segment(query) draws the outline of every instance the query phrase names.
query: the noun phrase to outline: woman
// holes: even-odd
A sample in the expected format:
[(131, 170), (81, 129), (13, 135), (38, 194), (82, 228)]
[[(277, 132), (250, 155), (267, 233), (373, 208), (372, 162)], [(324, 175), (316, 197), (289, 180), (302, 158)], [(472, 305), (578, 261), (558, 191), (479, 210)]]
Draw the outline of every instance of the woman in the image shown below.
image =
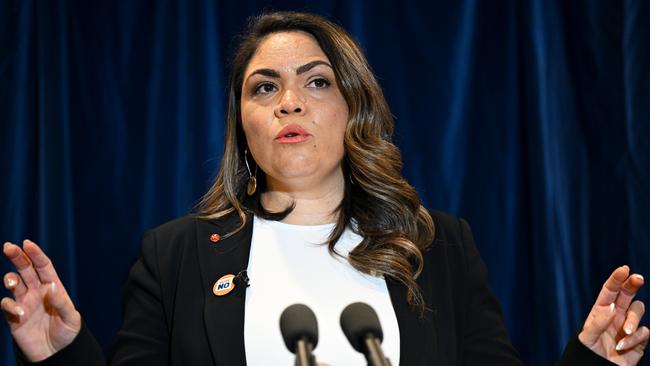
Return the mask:
[[(496, 299), (487, 285), (485, 268), (474, 245), (468, 224), (445, 214), (424, 209), (414, 189), (400, 176), (401, 156), (391, 141), (393, 119), (381, 91), (360, 49), (343, 29), (318, 16), (298, 13), (269, 13), (253, 20), (235, 55), (231, 73), (225, 149), (218, 178), (202, 202), (198, 215), (181, 218), (145, 233), (140, 258), (131, 270), (125, 293), (124, 321), (110, 356), (110, 365), (195, 365), (290, 364), (293, 356), (283, 347), (278, 328), (279, 313), (288, 305), (301, 301), (315, 310), (320, 326), (320, 341), (315, 352), (319, 361), (328, 364), (365, 364), (363, 357), (352, 350), (338, 328), (338, 316), (345, 305), (355, 301), (369, 302), (377, 311), (386, 335), (382, 346), (394, 364), (412, 365), (445, 364), (517, 365), (521, 363), (508, 338)], [(20, 363), (41, 361), (45, 364), (104, 364), (103, 357), (48, 260), (36, 244), (26, 241), (22, 247), (5, 243), (4, 252), (20, 272), (5, 275), (5, 284), (15, 296), (1, 301), (15, 340), (22, 353)], [(637, 364), (648, 340), (648, 328), (638, 326), (644, 304), (631, 301), (644, 279), (621, 266), (608, 279), (578, 337), (570, 342), (561, 362), (568, 364), (607, 363)], [(233, 292), (218, 288), (224, 281), (230, 285), (237, 274)], [(247, 269), (251, 284), (249, 288), (240, 276)]]

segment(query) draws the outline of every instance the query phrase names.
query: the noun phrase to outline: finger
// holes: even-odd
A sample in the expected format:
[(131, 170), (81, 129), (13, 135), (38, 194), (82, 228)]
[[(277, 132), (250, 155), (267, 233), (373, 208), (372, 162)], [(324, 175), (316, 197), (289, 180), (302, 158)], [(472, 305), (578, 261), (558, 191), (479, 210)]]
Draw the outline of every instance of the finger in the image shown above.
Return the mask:
[(63, 288), (56, 283), (52, 282), (48, 284), (48, 289), (47, 298), (49, 303), (53, 308), (57, 310), (63, 321), (69, 324), (78, 322), (77, 321), (78, 314), (71, 300), (65, 291), (63, 291)]
[(644, 284), (644, 278), (639, 274), (633, 274), (625, 280), (621, 286), (621, 290), (617, 298), (616, 302), (616, 306), (620, 309), (627, 310), (640, 287)]
[(13, 295), (16, 299), (23, 296), (26, 293), (27, 289), (25, 285), (18, 274), (13, 272), (8, 272), (10, 273), (5, 274), (3, 281), (7, 289), (11, 291)]
[(586, 347), (592, 347), (599, 339), (602, 334), (613, 321), (615, 314), (615, 304), (612, 303), (607, 306), (602, 306), (594, 305), (579, 335), (580, 340)]
[(625, 321), (623, 326), (623, 330), (627, 336), (636, 331), (640, 321), (644, 313), (645, 309), (644, 303), (638, 300), (632, 303), (627, 312)]
[(37, 244), (30, 240), (25, 240), (23, 243), (23, 251), (29, 256), (38, 275), (40, 279), (43, 283), (50, 282), (56, 282), (61, 283), (55, 269), (50, 260)]
[(615, 348), (619, 352), (634, 348), (639, 345), (643, 345), (644, 349), (647, 343), (650, 336), (650, 331), (647, 327), (643, 326), (635, 331), (634, 333), (620, 340), (617, 344)]
[(20, 316), (24, 316), (25, 313), (23, 308), (18, 305), (15, 300), (10, 298), (6, 297), (0, 301), (0, 307), (10, 321), (18, 321)]
[(3, 252), (16, 268), (20, 274), (25, 284), (28, 288), (37, 287), (41, 284), (41, 282), (29, 258), (20, 247), (12, 243), (6, 242), (3, 247)]
[(595, 305), (598, 306), (609, 306), (609, 304), (614, 303), (620, 291), (622, 285), (624, 281), (628, 278), (629, 272), (629, 267), (625, 265), (614, 270), (610, 276), (606, 281), (603, 286), (596, 300)]

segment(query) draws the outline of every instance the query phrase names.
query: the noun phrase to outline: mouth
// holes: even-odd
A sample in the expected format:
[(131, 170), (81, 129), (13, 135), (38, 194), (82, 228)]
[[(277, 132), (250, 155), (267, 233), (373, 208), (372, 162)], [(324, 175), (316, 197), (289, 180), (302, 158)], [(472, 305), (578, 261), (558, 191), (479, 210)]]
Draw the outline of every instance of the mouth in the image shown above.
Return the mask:
[(275, 139), (278, 143), (285, 144), (290, 144), (303, 142), (309, 139), (312, 136), (308, 132), (298, 125), (294, 124), (285, 126), (277, 135)]

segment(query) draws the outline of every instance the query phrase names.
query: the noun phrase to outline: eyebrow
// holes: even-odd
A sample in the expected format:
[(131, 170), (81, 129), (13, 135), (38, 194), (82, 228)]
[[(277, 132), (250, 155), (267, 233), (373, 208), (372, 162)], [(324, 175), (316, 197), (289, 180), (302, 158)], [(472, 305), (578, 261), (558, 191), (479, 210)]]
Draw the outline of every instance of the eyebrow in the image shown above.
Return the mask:
[(331, 68), (333, 67), (326, 62), (321, 60), (315, 60), (317, 61), (313, 61), (301, 66), (296, 69), (296, 75), (299, 75), (306, 72), (319, 65), (324, 65), (329, 67)]
[[(324, 65), (332, 68), (332, 66), (326, 62), (321, 60), (316, 60), (300, 66), (296, 70), (296, 76), (304, 73), (319, 65)], [(275, 70), (267, 68), (261, 68), (263, 69), (258, 69), (252, 72), (248, 77), (249, 78), (254, 75), (258, 74), (269, 77), (275, 78), (279, 78), (280, 76), (279, 72)]]

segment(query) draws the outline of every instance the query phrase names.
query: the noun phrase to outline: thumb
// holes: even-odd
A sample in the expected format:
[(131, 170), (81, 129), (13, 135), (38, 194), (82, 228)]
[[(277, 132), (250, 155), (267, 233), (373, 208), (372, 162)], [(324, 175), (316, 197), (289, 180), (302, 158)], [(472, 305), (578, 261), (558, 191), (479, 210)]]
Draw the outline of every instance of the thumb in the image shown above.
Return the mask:
[(64, 322), (64, 323), (75, 326), (79, 323), (79, 315), (74, 306), (74, 305), (64, 289), (59, 285), (52, 281), (48, 286), (48, 291), (47, 295), (49, 304), (58, 312)]
[(609, 326), (612, 322), (615, 316), (615, 304), (611, 303), (609, 306), (595, 306), (590, 313), (579, 336), (580, 341), (587, 347), (591, 347), (596, 344), (602, 334)]

